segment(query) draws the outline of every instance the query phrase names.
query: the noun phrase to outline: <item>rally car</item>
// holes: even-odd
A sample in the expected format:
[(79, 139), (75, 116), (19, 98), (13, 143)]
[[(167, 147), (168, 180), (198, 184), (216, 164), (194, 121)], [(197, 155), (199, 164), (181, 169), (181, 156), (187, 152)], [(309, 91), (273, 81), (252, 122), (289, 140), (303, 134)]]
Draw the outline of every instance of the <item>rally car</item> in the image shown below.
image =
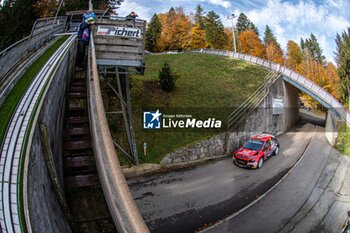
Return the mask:
[(269, 157), (273, 155), (277, 155), (279, 152), (279, 144), (277, 140), (274, 135), (267, 133), (263, 133), (251, 137), (250, 139), (237, 149), (233, 152), (233, 162), (237, 165), (241, 167), (254, 168), (261, 168), (265, 160)]
[(348, 211), (348, 218), (344, 224), (342, 229), (341, 233), (350, 233), (350, 211)]

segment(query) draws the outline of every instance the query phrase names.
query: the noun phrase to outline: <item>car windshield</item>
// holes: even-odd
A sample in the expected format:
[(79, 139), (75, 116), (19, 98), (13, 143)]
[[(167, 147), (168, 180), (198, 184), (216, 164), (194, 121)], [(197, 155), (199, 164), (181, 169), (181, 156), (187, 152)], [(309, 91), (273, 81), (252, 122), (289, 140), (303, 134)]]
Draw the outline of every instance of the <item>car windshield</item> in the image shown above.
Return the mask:
[(243, 146), (245, 148), (251, 150), (258, 151), (262, 149), (264, 143), (262, 141), (254, 140), (250, 140), (246, 142)]

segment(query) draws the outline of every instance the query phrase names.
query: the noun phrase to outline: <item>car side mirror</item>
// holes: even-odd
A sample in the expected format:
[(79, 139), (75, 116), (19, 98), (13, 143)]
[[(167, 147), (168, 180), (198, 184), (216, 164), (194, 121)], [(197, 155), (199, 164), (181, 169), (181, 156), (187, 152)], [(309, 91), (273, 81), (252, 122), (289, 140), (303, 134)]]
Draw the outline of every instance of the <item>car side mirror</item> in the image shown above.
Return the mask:
[(350, 211), (347, 211), (348, 217), (350, 217)]

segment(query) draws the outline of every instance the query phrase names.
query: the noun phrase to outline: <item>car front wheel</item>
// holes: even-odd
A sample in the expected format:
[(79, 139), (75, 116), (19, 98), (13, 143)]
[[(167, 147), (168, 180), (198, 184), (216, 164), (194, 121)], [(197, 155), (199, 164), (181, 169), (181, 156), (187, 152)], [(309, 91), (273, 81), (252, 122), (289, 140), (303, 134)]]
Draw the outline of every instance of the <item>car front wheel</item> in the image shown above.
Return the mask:
[(278, 155), (279, 153), (279, 146), (277, 146), (274, 152), (274, 155)]
[(260, 169), (263, 165), (264, 161), (263, 157), (261, 157), (258, 162), (257, 168)]

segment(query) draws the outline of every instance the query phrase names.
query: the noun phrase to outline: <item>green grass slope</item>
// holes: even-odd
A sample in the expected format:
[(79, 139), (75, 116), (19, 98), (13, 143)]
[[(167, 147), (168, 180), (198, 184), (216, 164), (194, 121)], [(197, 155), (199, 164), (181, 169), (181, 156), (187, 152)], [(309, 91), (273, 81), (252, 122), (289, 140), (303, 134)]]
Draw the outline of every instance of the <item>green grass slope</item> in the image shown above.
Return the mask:
[(337, 139), (336, 148), (337, 149), (342, 153), (347, 155), (350, 156), (350, 127), (345, 123), (339, 127), (338, 130), (338, 135)]
[[(221, 130), (189, 129), (175, 129), (146, 130), (142, 129), (142, 112), (146, 110), (150, 111), (160, 109), (163, 114), (189, 114), (194, 117), (203, 119), (214, 118), (226, 122), (229, 113), (230, 113), (263, 83), (263, 78), (268, 72), (260, 67), (226, 57), (217, 56), (202, 54), (186, 54), (175, 54), (147, 55), (145, 58), (147, 68), (144, 76), (134, 75), (131, 78), (131, 89), (134, 125), (139, 156), (141, 162), (153, 162), (157, 163), (167, 154), (178, 148), (198, 142), (226, 130), (223, 126)], [(160, 69), (165, 61), (169, 63), (177, 77), (176, 86), (175, 90), (171, 93), (167, 93), (161, 90), (158, 81), (158, 74)], [(147, 142), (147, 155), (143, 156), (143, 143)]]

